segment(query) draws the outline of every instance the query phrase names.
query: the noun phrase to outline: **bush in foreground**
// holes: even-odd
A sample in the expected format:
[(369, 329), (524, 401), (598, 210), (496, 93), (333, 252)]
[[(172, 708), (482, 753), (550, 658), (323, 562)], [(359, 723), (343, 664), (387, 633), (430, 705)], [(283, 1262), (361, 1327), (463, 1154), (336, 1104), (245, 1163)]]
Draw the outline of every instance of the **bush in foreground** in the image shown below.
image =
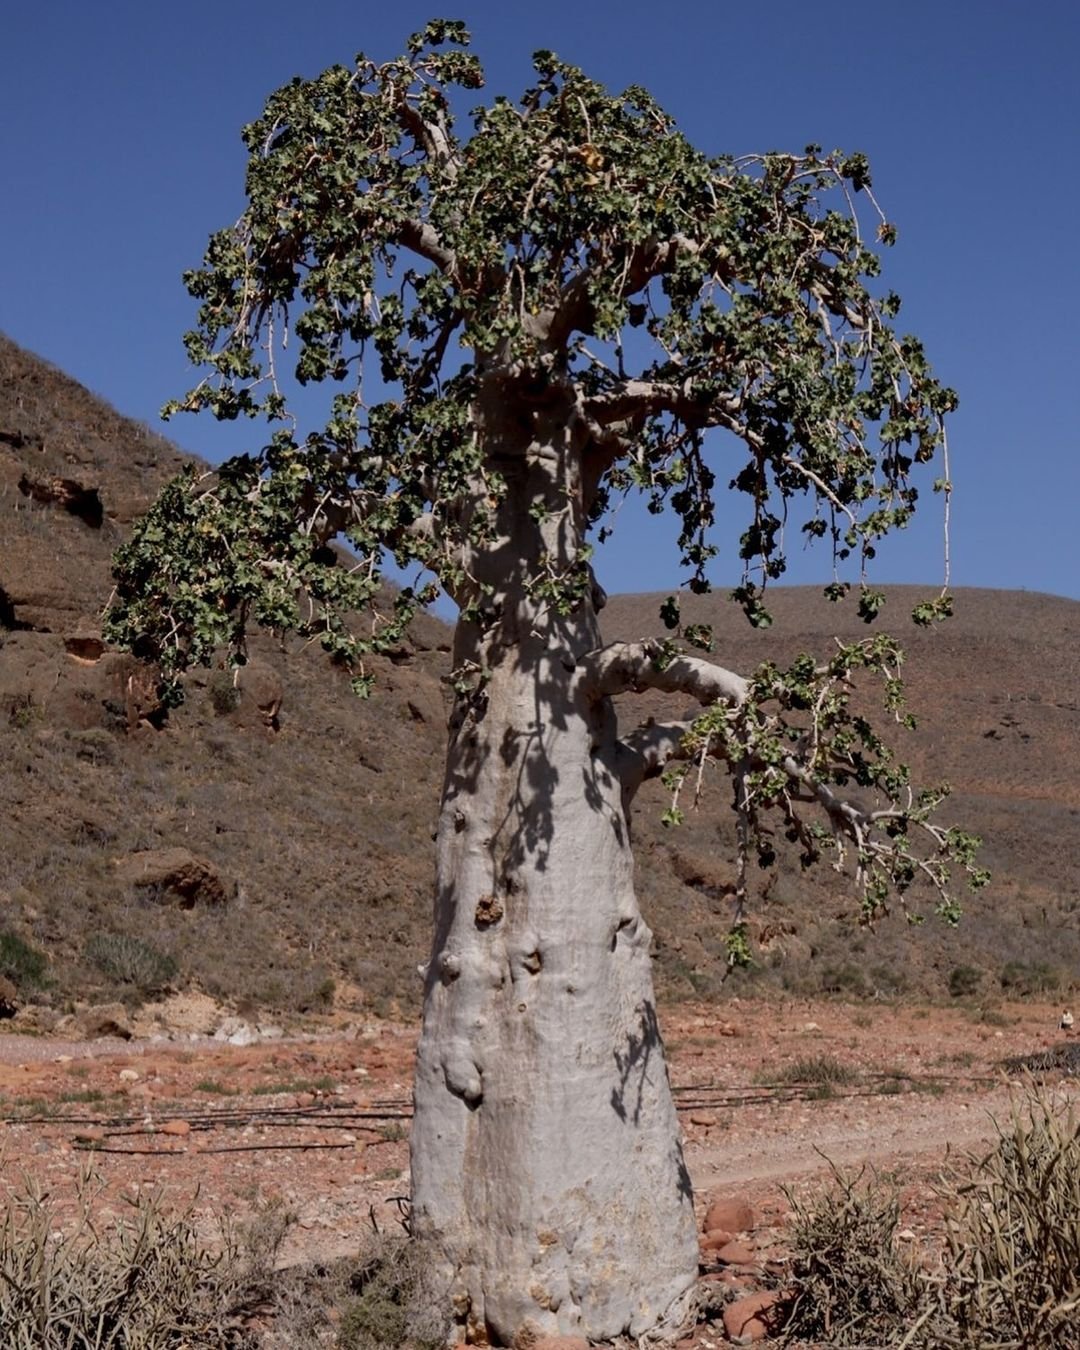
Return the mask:
[(91, 1217), (98, 1192), (96, 1180), (85, 1176), (79, 1188), (75, 1216), (67, 1222), (30, 1178), (8, 1197), (0, 1219), (0, 1345), (9, 1350), (253, 1350), (257, 1343), (250, 1316), (271, 1294), (273, 1264), (286, 1225), (268, 1208), (249, 1226), (223, 1225), (220, 1250), (211, 1253), (198, 1239), (191, 1211), (170, 1216), (156, 1196), (133, 1201), (129, 1216), (107, 1229)]
[(940, 1267), (927, 1270), (918, 1251), (898, 1244), (899, 1203), (894, 1190), (862, 1172), (852, 1179), (837, 1172), (834, 1187), (804, 1203), (793, 1198), (792, 1269), (786, 1342), (923, 1350), (1080, 1350), (1080, 1124), (1073, 1108), (1059, 1109), (1044, 1091), (1031, 1088), (998, 1130), (996, 1141), (983, 1158), (970, 1158), (964, 1171), (943, 1182), (940, 1194), (948, 1222)]

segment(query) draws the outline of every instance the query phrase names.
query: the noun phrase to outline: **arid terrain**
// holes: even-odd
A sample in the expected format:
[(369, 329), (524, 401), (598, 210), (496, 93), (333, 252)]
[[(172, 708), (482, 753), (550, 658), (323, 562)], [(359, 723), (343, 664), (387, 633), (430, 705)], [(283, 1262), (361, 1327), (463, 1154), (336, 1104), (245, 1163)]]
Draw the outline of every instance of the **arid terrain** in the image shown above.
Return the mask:
[[(0, 976), (14, 986), (20, 1026), (46, 1029), (83, 1007), (121, 999), (131, 1011), (166, 991), (194, 991), (280, 1021), (334, 1008), (346, 1014), (412, 1015), (419, 998), (416, 967), (428, 957), (433, 824), (440, 785), (450, 631), (436, 618), (422, 615), (407, 643), (378, 665), (376, 697), (361, 703), (319, 654), (259, 638), (239, 680), (225, 669), (194, 673), (183, 708), (167, 716), (156, 700), (151, 673), (100, 641), (100, 614), (110, 592), (109, 561), (129, 522), (187, 458), (154, 432), (124, 418), (63, 374), (0, 336)], [(871, 933), (854, 925), (851, 886), (827, 868), (803, 874), (791, 853), (754, 878), (755, 965), (722, 984), (734, 869), (730, 792), (718, 778), (678, 831), (661, 827), (664, 790), (654, 782), (638, 796), (633, 820), (640, 898), (654, 934), (659, 989), (664, 999), (743, 997), (757, 987), (776, 996), (1017, 998), (1063, 991), (1080, 979), (1080, 666), (1080, 603), (1043, 595), (961, 590), (955, 619), (927, 634), (905, 621), (916, 590), (892, 587), (885, 613), (907, 646), (910, 701), (921, 722), (900, 748), (923, 781), (952, 783), (949, 817), (981, 834), (994, 881), (955, 932), (932, 920), (916, 931), (897, 916)], [(849, 607), (828, 605), (812, 588), (779, 588), (770, 594), (775, 626), (754, 632), (722, 595), (685, 599), (686, 619), (715, 624), (718, 661), (742, 671), (864, 631)], [(602, 615), (609, 638), (656, 635), (659, 596), (615, 596)]]
[[(63, 1213), (73, 1211), (77, 1178), (90, 1169), (96, 1176), (95, 1214), (106, 1224), (140, 1194), (160, 1190), (170, 1206), (194, 1205), (206, 1240), (214, 1242), (223, 1213), (243, 1217), (275, 1203), (293, 1219), (280, 1260), (288, 1265), (354, 1255), (369, 1240), (373, 1224), (396, 1232), (408, 1188), (408, 1133), (415, 1024), (374, 1020), (317, 1028), (301, 1038), (276, 1036), (241, 1045), (176, 1031), (173, 1038), (66, 1042), (50, 1038), (0, 1037), (0, 1137), (4, 1186), (13, 1191), (32, 1175)], [(1057, 1026), (1060, 1010), (1042, 1002), (1003, 1005), (990, 1015), (977, 1010), (733, 999), (719, 1012), (713, 1004), (683, 1003), (662, 1015), (699, 1218), (715, 1199), (747, 1202), (753, 1215), (736, 1240), (750, 1252), (747, 1270), (703, 1249), (703, 1269), (721, 1282), (753, 1288), (756, 1268), (784, 1261), (789, 1188), (803, 1198), (830, 1180), (833, 1165), (850, 1172), (867, 1165), (902, 1188), (904, 1240), (933, 1248), (943, 1220), (935, 1180), (994, 1135), (993, 1119), (1006, 1119), (1020, 1078), (1003, 1070), (1003, 1060), (1066, 1043)], [(1074, 1103), (1080, 1096), (1080, 1080), (1055, 1076), (1052, 1091)], [(684, 1344), (705, 1347), (723, 1337), (707, 1324)], [(233, 1020), (221, 1030), (244, 1041)]]
[[(129, 523), (185, 458), (157, 434), (126, 420), (65, 376), (0, 336), (0, 1031), (0, 1152), (6, 1189), (26, 1173), (69, 1211), (84, 1168), (98, 1177), (94, 1211), (105, 1222), (138, 1193), (161, 1189), (168, 1204), (194, 1203), (205, 1238), (212, 1241), (221, 1215), (276, 1202), (294, 1218), (281, 1259), (292, 1263), (352, 1254), (373, 1229), (396, 1230), (408, 1188), (407, 1135), (420, 982), (415, 970), (428, 956), (433, 823), (440, 784), (450, 629), (429, 615), (379, 668), (376, 699), (361, 704), (318, 655), (259, 638), (240, 678), (222, 668), (190, 677), (184, 707), (166, 715), (145, 670), (100, 640), (111, 555)], [(1080, 603), (1039, 594), (960, 591), (955, 620), (928, 634), (904, 624), (917, 591), (890, 587), (887, 612), (909, 649), (910, 702), (921, 718), (903, 753), (923, 780), (952, 782), (951, 816), (982, 835), (994, 881), (955, 932), (931, 920), (916, 929), (895, 915), (872, 932), (855, 925), (849, 884), (829, 871), (805, 875), (789, 855), (754, 879), (754, 965), (723, 981), (735, 853), (728, 794), (719, 780), (677, 832), (660, 826), (664, 789), (654, 783), (637, 798), (633, 822), (641, 903), (654, 932), (660, 1008), (697, 1200), (744, 1199), (754, 1212), (737, 1236), (754, 1266), (783, 1255), (787, 1194), (825, 1181), (832, 1167), (872, 1166), (902, 1185), (906, 1241), (933, 1240), (942, 1220), (932, 1181), (949, 1159), (988, 1138), (1015, 1090), (1002, 1061), (1063, 1043), (1057, 1020), (1080, 982), (1080, 673)], [(805, 589), (773, 593), (774, 628), (754, 633), (720, 596), (688, 600), (684, 618), (715, 625), (718, 661), (742, 671), (864, 631), (850, 612)], [(603, 618), (610, 639), (655, 635), (660, 596), (613, 596)], [(722, 1281), (753, 1284), (755, 1274), (703, 1252), (704, 1267)], [(1052, 1089), (1075, 1099), (1077, 1079), (1062, 1078)]]

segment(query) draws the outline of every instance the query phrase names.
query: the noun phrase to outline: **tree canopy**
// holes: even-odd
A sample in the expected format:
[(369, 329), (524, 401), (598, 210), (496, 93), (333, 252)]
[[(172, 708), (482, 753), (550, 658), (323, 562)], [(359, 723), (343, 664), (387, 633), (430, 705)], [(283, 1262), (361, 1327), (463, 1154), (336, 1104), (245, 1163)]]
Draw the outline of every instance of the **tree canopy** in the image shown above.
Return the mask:
[[(718, 491), (746, 496), (736, 598), (753, 624), (767, 625), (766, 584), (783, 576), (789, 534), (822, 541), (835, 563), (827, 594), (838, 600), (854, 586), (861, 616), (872, 621), (884, 602), (863, 571), (883, 534), (906, 525), (919, 497), (913, 476), (926, 464), (947, 511), (950, 487), (943, 421), (957, 397), (934, 377), (918, 339), (895, 331), (899, 297), (878, 287), (879, 253), (897, 234), (876, 206), (866, 157), (807, 146), (802, 153), (712, 157), (693, 148), (643, 88), (614, 95), (546, 50), (534, 55), (535, 81), (516, 104), (503, 96), (463, 114), (462, 103), (484, 80), (463, 24), (437, 20), (412, 37), (403, 56), (381, 65), (366, 57), (281, 87), (245, 131), (248, 203), (239, 221), (211, 237), (203, 265), (184, 278), (200, 309), (186, 349), (205, 377), (169, 409), (269, 422), (262, 448), (173, 482), (119, 553), (109, 634), (158, 661), (167, 682), (222, 649), (240, 661), (251, 622), (316, 640), (353, 670), (358, 693), (371, 687), (365, 657), (396, 645), (413, 612), (443, 589), (469, 622), (493, 623), (507, 598), (477, 561), (496, 546), (507, 471), (484, 428), (491, 409), (524, 421), (557, 400), (578, 427), (577, 509), (548, 495), (533, 501), (537, 545), (516, 561), (515, 586), (534, 604), (568, 612), (593, 592), (592, 541), (610, 529), (612, 509), (630, 492), (677, 516), (684, 583), (693, 593), (709, 590)], [(689, 765), (719, 758), (734, 772), (744, 854), (768, 863), (773, 845), (757, 821), (761, 807), (779, 807), (806, 860), (853, 850), (868, 916), (921, 875), (937, 886), (946, 918), (957, 913), (946, 888), (950, 861), (980, 884), (972, 836), (933, 824), (944, 790), (912, 791), (902, 765), (849, 699), (858, 670), (881, 677), (888, 714), (904, 718), (898, 644), (876, 634), (818, 661), (803, 657), (786, 672), (763, 666), (733, 699), (713, 703), (673, 742), (642, 744), (678, 794)], [(710, 632), (682, 622), (675, 595), (660, 614), (674, 637), (647, 650), (659, 684), (686, 644), (709, 651)], [(418, 579), (383, 602), (382, 573), (389, 557)], [(873, 812), (852, 807), (843, 796), (848, 783), (878, 789), (886, 803)], [(946, 589), (914, 612), (921, 624), (948, 615), (952, 603)], [(304, 385), (332, 390), (314, 427)]]

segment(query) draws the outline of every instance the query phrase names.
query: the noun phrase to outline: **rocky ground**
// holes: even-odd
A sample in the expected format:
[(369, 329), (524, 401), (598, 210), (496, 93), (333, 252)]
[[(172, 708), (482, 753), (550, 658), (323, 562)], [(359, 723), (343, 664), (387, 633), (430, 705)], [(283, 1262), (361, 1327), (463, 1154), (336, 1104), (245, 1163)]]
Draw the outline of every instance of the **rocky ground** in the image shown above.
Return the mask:
[[(277, 1201), (296, 1217), (282, 1255), (289, 1264), (354, 1253), (376, 1225), (394, 1231), (408, 1190), (408, 1133), (415, 1026), (383, 1021), (327, 1021), (300, 1036), (217, 1016), (216, 1036), (206, 1034), (215, 1016), (212, 1004), (190, 1001), (172, 1006), (169, 1029), (149, 1017), (132, 1039), (63, 1040), (44, 1036), (0, 1036), (0, 1150), (3, 1186), (13, 1191), (28, 1174), (62, 1204), (73, 1206), (78, 1178), (89, 1168), (98, 1176), (97, 1212), (104, 1221), (121, 1213), (126, 1201), (149, 1187), (179, 1206), (193, 1201), (208, 1242), (213, 1240), (221, 1216)], [(767, 1262), (783, 1259), (788, 1187), (801, 1194), (827, 1180), (832, 1165), (855, 1169), (867, 1163), (902, 1186), (906, 1241), (931, 1241), (941, 1218), (932, 1183), (945, 1161), (993, 1136), (993, 1118), (1007, 1115), (1015, 1084), (1002, 1069), (1002, 1060), (1060, 1044), (1059, 1007), (1032, 1003), (980, 1008), (734, 1001), (724, 1004), (723, 1019), (709, 1005), (679, 1006), (664, 1018), (672, 1073), (702, 1225), (704, 1277), (751, 1295)], [(706, 1347), (724, 1342), (717, 1324), (703, 1327), (683, 1345)], [(1080, 1098), (1080, 1082), (1062, 1081), (1063, 1095)]]

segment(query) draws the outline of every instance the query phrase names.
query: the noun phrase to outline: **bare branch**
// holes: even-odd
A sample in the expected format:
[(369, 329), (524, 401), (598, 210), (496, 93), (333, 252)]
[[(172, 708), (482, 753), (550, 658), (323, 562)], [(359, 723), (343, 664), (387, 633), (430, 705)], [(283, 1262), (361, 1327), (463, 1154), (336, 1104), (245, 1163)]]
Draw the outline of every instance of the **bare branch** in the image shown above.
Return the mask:
[(693, 718), (659, 723), (649, 719), (621, 740), (617, 747), (617, 767), (622, 787), (624, 805), (628, 806), (643, 782), (661, 775), (671, 759), (686, 757), (682, 749), (683, 738), (692, 728)]
[(424, 221), (410, 219), (402, 222), (398, 228), (397, 237), (401, 244), (437, 266), (448, 275), (453, 275), (456, 268), (456, 253), (443, 245), (440, 235), (430, 224)]
[(661, 643), (653, 641), (636, 643), (614, 643), (585, 655), (578, 661), (578, 668), (588, 693), (594, 698), (652, 689), (689, 695), (704, 706), (720, 702), (733, 706), (742, 705), (751, 687), (741, 676), (703, 659), (680, 655), (665, 660)]
[(703, 400), (694, 396), (691, 380), (681, 383), (641, 380), (630, 378), (615, 388), (585, 399), (583, 405), (584, 415), (601, 427), (667, 411), (689, 426), (703, 427), (712, 425), (723, 426), (748, 440), (753, 435), (733, 421), (742, 407), (741, 397), (734, 395)]

